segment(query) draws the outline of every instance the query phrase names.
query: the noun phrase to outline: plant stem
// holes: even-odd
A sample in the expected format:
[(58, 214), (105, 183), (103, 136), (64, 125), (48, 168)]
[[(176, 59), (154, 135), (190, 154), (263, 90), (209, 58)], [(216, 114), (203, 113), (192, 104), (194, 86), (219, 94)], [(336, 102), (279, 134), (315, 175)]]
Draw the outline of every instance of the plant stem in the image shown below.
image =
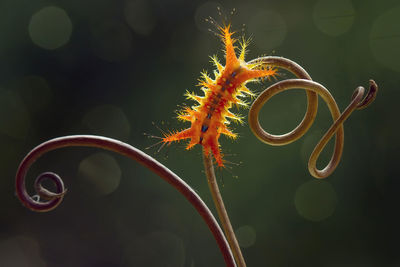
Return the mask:
[(210, 153), (206, 156), (203, 152), (203, 158), (206, 176), (210, 191), (221, 223), (227, 239), (238, 267), (247, 267), (234, 232), (228, 215), (216, 180), (212, 159)]
[[(213, 235), (223, 255), (227, 267), (234, 267), (235, 263), (230, 248), (224, 235), (218, 223), (206, 205), (193, 189), (174, 173), (162, 164), (143, 152), (127, 144), (117, 140), (101, 136), (85, 135), (75, 135), (73, 136), (66, 136), (52, 139), (39, 145), (27, 154), (20, 164), (16, 176), (16, 193), (21, 202), (28, 208), (34, 211), (42, 212), (49, 211), (57, 207), (61, 202), (66, 192), (62, 179), (57, 174), (48, 172), (42, 174), (36, 179), (35, 186), (38, 195), (47, 201), (42, 201), (36, 200), (29, 195), (25, 186), (25, 177), (30, 167), (39, 157), (48, 152), (59, 148), (68, 147), (95, 147), (109, 150), (128, 157), (136, 161), (159, 176), (183, 195), (203, 218)], [(52, 181), (56, 186), (58, 192), (52, 192), (42, 187), (41, 182), (45, 179)]]

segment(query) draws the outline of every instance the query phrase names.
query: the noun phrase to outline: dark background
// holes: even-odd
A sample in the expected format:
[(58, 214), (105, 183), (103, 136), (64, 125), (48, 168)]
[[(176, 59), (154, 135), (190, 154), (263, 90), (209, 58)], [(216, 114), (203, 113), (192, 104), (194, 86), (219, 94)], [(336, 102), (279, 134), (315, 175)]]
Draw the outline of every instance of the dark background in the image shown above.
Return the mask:
[[(217, 54), (223, 60), (221, 41), (207, 30), (216, 28), (203, 20), (209, 15), (221, 22), (216, 7), (222, 6), (238, 34), (253, 37), (247, 60), (263, 55), (278, 55), (294, 60), (305, 68), (315, 80), (325, 85), (336, 99), (341, 110), (346, 107), (355, 88), (360, 85), (367, 86), (371, 77), (381, 86), (377, 99), (368, 109), (355, 112), (345, 124), (345, 146), (342, 161), (333, 175), (322, 181), (315, 180), (307, 171), (307, 160), (315, 144), (332, 123), (326, 106), (321, 100), (316, 121), (304, 138), (284, 147), (273, 147), (260, 143), (252, 134), (247, 125), (232, 125), (241, 138), (233, 142), (224, 137), (219, 140), (227, 160), (235, 163), (217, 173), (224, 199), (248, 266), (400, 266), (398, 204), (400, 199), (398, 167), (399, 137), (398, 113), (400, 58), (400, 6), (397, 0), (339, 1), (255, 1), (211, 2), (172, 0), (90, 0), (80, 1), (0, 0), (0, 266), (224, 266), (223, 260), (215, 241), (200, 217), (181, 195), (156, 176), (136, 163), (113, 153), (89, 148), (65, 148), (46, 154), (30, 170), (27, 189), (32, 193), (34, 177), (44, 171), (54, 171), (62, 176), (68, 189), (64, 202), (54, 211), (42, 214), (32, 212), (21, 205), (14, 194), (14, 176), (19, 163), (31, 148), (51, 138), (72, 134), (98, 134), (120, 139), (142, 150), (158, 141), (146, 138), (143, 133), (162, 135), (153, 123), (164, 130), (183, 129), (186, 125), (176, 120), (174, 111), (183, 103), (191, 104), (183, 95), (186, 89), (201, 92), (196, 85), (201, 70), (213, 71), (209, 55)], [(197, 146), (191, 151), (184, 150), (184, 142), (164, 149), (154, 156), (188, 182), (214, 211), (202, 168), (201, 147)], [(272, 133), (284, 133), (294, 128), (303, 116), (307, 104), (304, 92), (297, 90), (276, 95), (263, 109), (260, 116), (263, 126)], [(333, 146), (331, 141), (318, 164), (321, 168), (327, 163)], [(258, 93), (274, 81), (251, 86)], [(247, 116), (246, 109), (234, 112)], [(152, 154), (157, 151), (156, 147), (146, 151)], [(233, 7), (237, 11), (230, 17)], [(289, 73), (280, 78), (290, 78)]]

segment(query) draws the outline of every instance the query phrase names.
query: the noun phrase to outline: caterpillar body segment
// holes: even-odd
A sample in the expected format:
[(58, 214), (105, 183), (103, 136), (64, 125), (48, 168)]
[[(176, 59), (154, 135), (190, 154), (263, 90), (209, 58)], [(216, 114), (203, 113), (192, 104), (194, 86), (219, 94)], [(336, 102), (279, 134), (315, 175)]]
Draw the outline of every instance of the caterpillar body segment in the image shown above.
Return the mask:
[(187, 150), (198, 144), (203, 146), (203, 150), (206, 155), (212, 153), (219, 167), (223, 167), (224, 163), (218, 140), (221, 134), (223, 134), (234, 139), (238, 136), (230, 130), (228, 126), (231, 120), (241, 123), (243, 118), (233, 113), (229, 109), (234, 105), (247, 106), (246, 102), (240, 98), (246, 95), (255, 96), (246, 86), (246, 83), (256, 81), (261, 78), (272, 77), (276, 74), (276, 70), (271, 68), (266, 68), (257, 64), (247, 64), (244, 60), (248, 41), (241, 41), (241, 50), (237, 58), (234, 45), (238, 41), (231, 36), (235, 33), (230, 31), (230, 25), (219, 27), (220, 35), (225, 47), (225, 55), (226, 61), (224, 67), (218, 60), (216, 56), (210, 57), (217, 69), (214, 71), (215, 77), (213, 80), (206, 72), (201, 73), (201, 77), (199, 85), (204, 93), (202, 97), (190, 92), (185, 93), (187, 98), (195, 101), (197, 105), (190, 107), (186, 107), (182, 110), (178, 112), (178, 119), (191, 122), (191, 126), (188, 128), (179, 132), (173, 132), (164, 135), (162, 142), (169, 143), (186, 139), (190, 139)]

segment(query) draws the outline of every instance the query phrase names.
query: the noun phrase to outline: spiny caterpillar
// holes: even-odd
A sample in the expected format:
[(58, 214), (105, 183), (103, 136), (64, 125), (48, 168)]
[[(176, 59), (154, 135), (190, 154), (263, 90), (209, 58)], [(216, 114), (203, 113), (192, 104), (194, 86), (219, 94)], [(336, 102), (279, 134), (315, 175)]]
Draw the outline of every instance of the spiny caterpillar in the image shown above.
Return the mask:
[(184, 139), (191, 139), (186, 149), (190, 149), (197, 144), (203, 145), (203, 152), (207, 157), (211, 151), (219, 167), (224, 167), (223, 155), (221, 154), (218, 139), (222, 133), (233, 139), (237, 138), (237, 134), (233, 133), (228, 127), (229, 123), (228, 119), (241, 123), (243, 118), (229, 111), (233, 104), (247, 106), (247, 104), (239, 98), (246, 95), (255, 96), (246, 86), (246, 83), (256, 81), (261, 78), (272, 77), (276, 74), (276, 70), (259, 63), (249, 64), (245, 62), (246, 48), (249, 42), (245, 40), (239, 42), (241, 48), (238, 58), (235, 53), (235, 44), (238, 40), (231, 36), (235, 33), (230, 31), (230, 24), (223, 27), (219, 26), (220, 36), (225, 46), (225, 53), (226, 63), (224, 67), (215, 56), (211, 57), (212, 61), (218, 70), (214, 71), (215, 79), (211, 79), (206, 72), (202, 72), (199, 85), (205, 96), (199, 96), (187, 91), (186, 94), (187, 99), (191, 99), (197, 102), (198, 106), (186, 107), (178, 113), (177, 119), (191, 122), (190, 128), (177, 132), (171, 132), (163, 135), (162, 142), (166, 144)]

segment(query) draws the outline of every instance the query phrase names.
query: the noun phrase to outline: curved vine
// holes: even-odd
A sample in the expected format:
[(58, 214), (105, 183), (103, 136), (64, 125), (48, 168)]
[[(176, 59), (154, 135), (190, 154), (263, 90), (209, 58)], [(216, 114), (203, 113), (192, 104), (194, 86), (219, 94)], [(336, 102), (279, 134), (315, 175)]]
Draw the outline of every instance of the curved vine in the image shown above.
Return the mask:
[[(362, 99), (365, 89), (358, 86), (354, 92), (350, 104), (341, 114), (335, 100), (326, 88), (320, 84), (312, 81), (310, 75), (298, 64), (288, 59), (281, 57), (269, 56), (255, 59), (246, 64), (260, 63), (267, 67), (276, 67), (285, 69), (295, 75), (298, 79), (289, 79), (278, 82), (265, 89), (256, 99), (251, 106), (249, 113), (249, 125), (255, 136), (263, 142), (272, 145), (284, 145), (295, 141), (303, 136), (308, 130), (314, 121), (318, 108), (318, 93), (327, 104), (331, 112), (334, 122), (332, 125), (316, 146), (310, 157), (308, 166), (311, 175), (317, 178), (324, 178), (330, 175), (335, 169), (339, 163), (343, 148), (344, 136), (343, 123), (355, 109), (361, 109), (367, 107), (375, 99), (378, 89), (376, 83), (370, 79), (370, 87), (368, 92), (364, 99)], [(286, 90), (294, 89), (295, 88), (305, 88), (307, 96), (307, 110), (302, 120), (298, 126), (290, 132), (282, 135), (272, 135), (265, 131), (261, 126), (258, 120), (259, 113), (264, 104), (273, 96)], [(205, 172), (209, 186), (223, 229), (234, 254), (238, 266), (246, 266), (245, 262), (240, 249), (218, 187), (211, 157), (204, 156), (204, 161)], [(330, 139), (336, 132), (336, 139), (334, 152), (328, 165), (322, 170), (317, 170), (316, 163), (320, 154)]]
[[(308, 167), (310, 174), (316, 178), (325, 178), (331, 174), (336, 168), (340, 160), (342, 154), (344, 141), (344, 134), (343, 123), (355, 109), (363, 109), (373, 102), (376, 96), (378, 89), (377, 83), (370, 79), (370, 84), (369, 91), (363, 99), (365, 89), (361, 86), (357, 87), (352, 96), (351, 102), (345, 110), (341, 113), (333, 97), (327, 89), (322, 85), (311, 80), (311, 77), (299, 65), (292, 61), (281, 57), (263, 57), (251, 61), (248, 63), (260, 63), (267, 66), (274, 66), (283, 68), (290, 71), (301, 79), (289, 79), (278, 82), (270, 86), (259, 95), (253, 103), (249, 112), (249, 125), (255, 136), (263, 142), (272, 145), (284, 145), (295, 141), (304, 135), (312, 124), (316, 116), (318, 104), (317, 94), (321, 96), (328, 106), (334, 122), (318, 143), (312, 153), (309, 160)], [(258, 119), (259, 113), (264, 104), (273, 96), (284, 91), (299, 88), (305, 89), (307, 93), (307, 110), (302, 121), (294, 130), (282, 135), (273, 135), (265, 131), (261, 126)], [(331, 157), (330, 161), (324, 169), (320, 170), (316, 167), (317, 161), (320, 154), (330, 139), (336, 133), (334, 151)]]
[[(191, 203), (206, 223), (215, 238), (222, 253), (227, 266), (236, 266), (231, 250), (223, 233), (219, 225), (209, 209), (195, 191), (179, 177), (162, 164), (143, 152), (127, 144), (117, 140), (105, 137), (88, 135), (76, 135), (74, 136), (68, 136), (52, 139), (39, 145), (27, 154), (20, 164), (16, 174), (16, 193), (21, 202), (28, 208), (34, 211), (42, 212), (49, 211), (57, 207), (61, 203), (66, 192), (62, 179), (56, 173), (46, 172), (38, 176), (35, 182), (36, 197), (31, 197), (27, 192), (25, 184), (26, 175), (30, 167), (39, 157), (48, 152), (59, 148), (75, 146), (96, 147), (112, 151), (128, 157), (138, 162), (159, 176), (176, 189)], [(42, 186), (42, 182), (47, 179), (54, 183), (56, 187), (56, 192), (52, 192), (46, 189)], [(41, 197), (48, 201), (40, 201)]]
[[(295, 75), (298, 79), (289, 79), (278, 82), (265, 89), (256, 99), (249, 110), (249, 125), (255, 136), (263, 142), (272, 145), (284, 145), (295, 141), (303, 136), (308, 130), (314, 121), (318, 110), (318, 94), (326, 102), (331, 113), (334, 122), (315, 147), (309, 159), (308, 167), (310, 174), (317, 178), (325, 178), (333, 172), (339, 163), (343, 150), (344, 136), (343, 123), (355, 109), (361, 109), (367, 107), (376, 97), (378, 87), (374, 81), (370, 79), (370, 85), (368, 93), (363, 99), (365, 89), (360, 86), (354, 92), (350, 103), (341, 114), (334, 99), (328, 90), (320, 84), (311, 80), (310, 76), (300, 65), (286, 58), (269, 56), (258, 58), (247, 63), (250, 64), (256, 63), (261, 65), (286, 69)], [(180, 192), (192, 204), (202, 217), (213, 234), (222, 253), (227, 266), (246, 266), (218, 188), (215, 176), (212, 160), (210, 156), (203, 158), (207, 179), (227, 240), (209, 209), (197, 194), (179, 177), (163, 165), (143, 152), (125, 143), (106, 137), (86, 135), (78, 135), (74, 136), (67, 136), (53, 139), (41, 144), (28, 153), (19, 166), (16, 176), (16, 192), (18, 197), (25, 206), (32, 210), (42, 212), (54, 209), (61, 203), (66, 192), (62, 179), (56, 173), (46, 172), (38, 176), (34, 185), (37, 195), (32, 197), (26, 192), (25, 179), (28, 169), (40, 156), (54, 149), (72, 146), (98, 147), (119, 153), (137, 161), (144, 166), (158, 175)], [(267, 132), (261, 127), (258, 119), (260, 111), (265, 103), (273, 96), (281, 92), (295, 88), (301, 88), (306, 90), (307, 98), (307, 110), (301, 122), (291, 131), (282, 135), (274, 135)], [(316, 167), (318, 157), (328, 142), (335, 134), (335, 147), (330, 161), (324, 169), (320, 170)], [(42, 186), (42, 182), (47, 179), (51, 180), (55, 185), (56, 191), (52, 192)]]

